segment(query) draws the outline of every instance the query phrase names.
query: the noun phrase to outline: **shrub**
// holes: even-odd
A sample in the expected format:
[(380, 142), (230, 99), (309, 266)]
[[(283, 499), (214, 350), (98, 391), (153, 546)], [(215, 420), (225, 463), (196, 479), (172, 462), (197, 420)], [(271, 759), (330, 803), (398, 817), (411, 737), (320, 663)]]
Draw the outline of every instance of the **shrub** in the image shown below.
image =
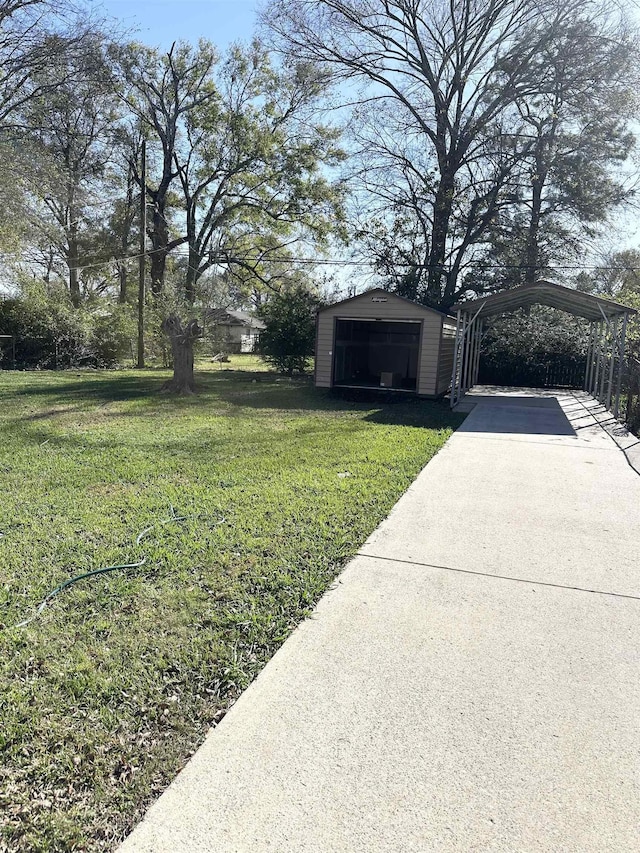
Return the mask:
[(586, 322), (563, 313), (543, 306), (534, 306), (529, 310), (523, 309), (513, 314), (492, 320), (483, 347), (479, 379), (481, 383), (514, 385), (518, 386), (581, 385), (584, 375), (588, 337), (588, 326)]
[(315, 316), (322, 303), (318, 297), (303, 286), (297, 286), (290, 290), (274, 295), (260, 311), (261, 318), (265, 324), (265, 329), (259, 334), (258, 351), (266, 361), (280, 371), (290, 376), (295, 372), (304, 373), (306, 369), (309, 358), (313, 356), (315, 343)]
[[(135, 333), (135, 321), (129, 307), (102, 301), (75, 309), (64, 287), (48, 286), (41, 282), (31, 282), (24, 286), (19, 296), (0, 301), (0, 334), (14, 335), (16, 340), (16, 366), (20, 368), (53, 369), (83, 366), (111, 367), (130, 354), (132, 337)], [(9, 367), (11, 362), (11, 349), (5, 346), (0, 366)]]

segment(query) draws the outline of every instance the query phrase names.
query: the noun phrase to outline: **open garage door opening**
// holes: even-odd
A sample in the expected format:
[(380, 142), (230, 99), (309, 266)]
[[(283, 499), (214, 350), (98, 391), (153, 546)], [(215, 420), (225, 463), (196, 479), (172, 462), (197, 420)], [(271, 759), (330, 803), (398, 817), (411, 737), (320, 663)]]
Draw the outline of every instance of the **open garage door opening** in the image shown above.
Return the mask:
[(334, 386), (353, 387), (378, 387), (415, 392), (417, 387), (421, 325), (417, 322), (397, 322), (389, 321), (337, 319), (335, 331), (334, 371), (333, 382)]

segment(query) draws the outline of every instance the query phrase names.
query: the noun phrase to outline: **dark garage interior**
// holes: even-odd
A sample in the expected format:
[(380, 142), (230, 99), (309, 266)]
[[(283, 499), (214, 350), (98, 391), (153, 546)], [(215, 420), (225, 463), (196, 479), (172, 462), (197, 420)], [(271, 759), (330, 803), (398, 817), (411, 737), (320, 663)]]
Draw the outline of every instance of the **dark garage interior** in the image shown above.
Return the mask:
[(416, 391), (421, 325), (417, 322), (397, 322), (389, 321), (336, 319), (333, 385), (357, 387), (383, 387), (411, 391)]

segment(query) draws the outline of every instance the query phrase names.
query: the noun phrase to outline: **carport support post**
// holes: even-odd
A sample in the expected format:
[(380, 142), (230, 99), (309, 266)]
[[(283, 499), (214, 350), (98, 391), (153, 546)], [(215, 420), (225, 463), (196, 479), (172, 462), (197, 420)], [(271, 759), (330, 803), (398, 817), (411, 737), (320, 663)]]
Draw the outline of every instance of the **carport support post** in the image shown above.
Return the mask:
[(477, 341), (476, 350), (475, 361), (472, 380), (472, 384), (475, 386), (478, 382), (479, 368), (479, 363), (481, 347), (483, 326), (484, 321), (480, 320), (478, 325), (477, 334)]
[(462, 363), (463, 367), (462, 388), (463, 395), (468, 389), (468, 373), (470, 349), (470, 339), (472, 327), (472, 321), (467, 315), (467, 320), (465, 326), (465, 331), (464, 354)]
[(612, 399), (614, 372), (614, 367), (618, 338), (618, 318), (616, 317), (611, 327), (611, 351), (609, 367), (609, 375), (608, 379), (606, 408), (610, 411)]
[(588, 369), (587, 381), (585, 390), (591, 394), (593, 383), (593, 379), (595, 363), (596, 345), (596, 324), (592, 320), (591, 325), (591, 335), (590, 358)]
[(469, 371), (471, 359), (473, 333), (474, 327), (475, 317), (467, 322), (465, 333), (465, 341), (463, 365), (464, 369), (463, 384), (463, 394), (469, 389)]
[(477, 343), (477, 334), (478, 322), (476, 318), (473, 325), (471, 337), (470, 360), (469, 364), (468, 383), (469, 388), (472, 388), (474, 384), (474, 374)]
[(591, 395), (593, 395), (595, 384), (596, 367), (597, 363), (598, 326), (598, 322), (592, 322), (593, 332), (593, 337), (591, 361), (588, 390)]
[(479, 326), (479, 321), (476, 315), (473, 326), (472, 335), (472, 344), (470, 356), (469, 373), (469, 387), (472, 388), (474, 384), (474, 376), (477, 347), (477, 334)]
[(618, 419), (619, 411), (620, 397), (621, 389), (622, 375), (624, 367), (624, 355), (626, 339), (626, 333), (628, 318), (628, 312), (625, 312), (623, 316), (621, 333), (620, 333), (618, 354), (619, 356), (618, 367), (616, 381), (616, 387), (614, 407), (614, 417)]
[(466, 332), (468, 321), (468, 314), (464, 313), (462, 314), (461, 323), (459, 353), (458, 378), (457, 391), (457, 397), (456, 402), (459, 402), (464, 394), (464, 356), (466, 340)]
[(600, 402), (601, 394), (601, 390), (603, 383), (603, 379), (605, 367), (605, 339), (606, 327), (602, 320), (599, 327), (599, 338), (598, 367), (594, 395)]
[(599, 396), (598, 397), (599, 401), (604, 405), (605, 397), (605, 388), (606, 366), (606, 359), (608, 344), (607, 336), (608, 330), (605, 324), (603, 322), (602, 351), (603, 349), (602, 370), (600, 380)]
[(594, 397), (596, 396), (597, 380), (599, 363), (600, 349), (600, 322), (594, 324), (594, 341), (593, 362), (590, 391)]
[(468, 390), (473, 383), (473, 370), (475, 361), (476, 333), (479, 323), (478, 318), (483, 308), (482, 304), (472, 317), (468, 314), (465, 328), (466, 344), (463, 348), (464, 355), (463, 366), (463, 374), (461, 378), (463, 391)]
[(589, 392), (591, 385), (591, 377), (592, 373), (595, 344), (594, 324), (592, 321), (590, 324), (589, 340), (587, 352), (587, 360), (585, 372), (584, 390)]
[(598, 388), (600, 373), (600, 369), (602, 357), (602, 330), (603, 326), (602, 321), (599, 321), (597, 325), (596, 340), (597, 352), (597, 356), (595, 374), (593, 383), (592, 394), (597, 400), (598, 397)]

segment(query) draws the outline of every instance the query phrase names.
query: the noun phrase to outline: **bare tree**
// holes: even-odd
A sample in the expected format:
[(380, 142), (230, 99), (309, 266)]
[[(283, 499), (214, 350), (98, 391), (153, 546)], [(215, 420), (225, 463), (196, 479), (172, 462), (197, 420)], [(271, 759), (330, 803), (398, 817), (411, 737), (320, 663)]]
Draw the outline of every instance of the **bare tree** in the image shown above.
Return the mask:
[(89, 15), (80, 14), (72, 0), (0, 0), (0, 132), (24, 127), (24, 110), (31, 100), (52, 93), (62, 82), (70, 82), (69, 69), (55, 63), (60, 57), (74, 55), (79, 58), (85, 44), (87, 34), (95, 30), (98, 24)]
[(401, 295), (434, 307), (447, 307), (467, 289), (462, 274), (473, 261), (479, 243), (485, 240), (488, 228), (511, 203), (511, 193), (507, 193), (523, 154), (522, 146), (516, 136), (501, 131), (502, 123), (494, 122), (486, 134), (478, 138), (473, 154), (457, 171), (450, 199), (441, 278), (434, 276), (433, 257), (433, 233), (437, 223), (438, 210), (435, 205), (439, 181), (437, 162), (432, 151), (424, 146), (423, 135), (410, 126), (403, 112), (390, 104), (382, 108), (376, 105), (360, 112), (358, 128), (355, 134), (356, 154), (351, 183), (355, 188), (353, 209), (358, 241), (384, 281)]
[[(409, 184), (420, 189), (421, 206), (428, 211), (425, 219), (426, 301), (447, 308), (456, 300), (459, 277), (468, 247), (478, 241), (498, 211), (501, 190), (518, 161), (519, 133), (513, 126), (515, 103), (546, 90), (548, 80), (544, 69), (536, 60), (553, 36), (569, 27), (590, 4), (585, 0), (570, 0), (561, 4), (547, 0), (320, 0), (311, 4), (302, 0), (274, 0), (263, 16), (264, 23), (279, 37), (282, 48), (297, 57), (325, 65), (338, 79), (359, 81), (367, 85), (363, 98), (382, 107), (391, 103), (396, 130), (405, 129), (388, 147), (383, 155), (395, 163), (397, 174), (406, 165), (408, 176), (415, 159), (410, 151), (407, 157), (406, 142), (423, 151), (426, 168), (410, 176)], [(410, 197), (405, 176), (401, 202)]]

